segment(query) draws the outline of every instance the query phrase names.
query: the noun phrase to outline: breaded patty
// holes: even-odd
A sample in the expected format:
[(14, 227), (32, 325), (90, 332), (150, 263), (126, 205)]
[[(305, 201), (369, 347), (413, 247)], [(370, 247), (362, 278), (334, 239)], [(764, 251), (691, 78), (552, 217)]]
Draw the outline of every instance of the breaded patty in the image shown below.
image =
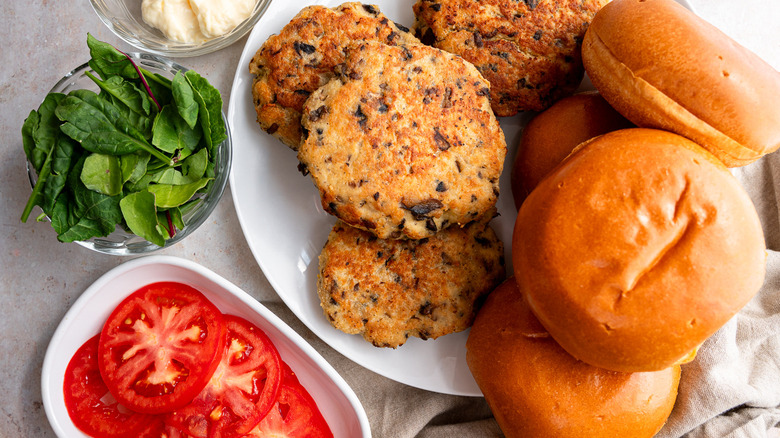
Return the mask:
[(340, 221), (335, 224), (319, 258), (318, 293), (324, 313), (334, 327), (348, 334), (361, 334), (365, 340), (378, 347), (397, 347), (405, 343), (409, 336), (431, 339), (466, 329), (471, 325), (482, 298), (496, 287), (505, 277), (503, 245), (488, 223), (494, 214), (490, 214), (464, 227), (451, 227), (428, 239), (416, 240), (379, 239), (370, 233), (349, 226)]
[(525, 110), (541, 111), (559, 99), (573, 93), (583, 78), (584, 72), (581, 59), (581, 44), (586, 30), (596, 13), (609, 0), (419, 0), (413, 7), (416, 16), (415, 33), (425, 43), (462, 56), (476, 65), (478, 69), (491, 84), (492, 107), (497, 116), (510, 116)]
[(350, 46), (338, 76), (312, 94), (305, 104), (302, 121), (305, 139), (298, 152), (302, 172), (309, 172), (320, 193), (323, 208), (348, 224), (367, 230), (382, 238), (426, 238), (452, 224), (462, 225), (475, 219), (495, 205), (499, 191), (499, 180), (506, 152), (504, 135), (490, 107), (488, 83), (473, 66), (458, 56), (425, 45), (393, 46), (367, 40)]
[(254, 75), (252, 93), (258, 121), (262, 129), (278, 138), (293, 149), (297, 151), (301, 134), (300, 123), (301, 109), (308, 96), (334, 76), (332, 68), (344, 61), (344, 46), (354, 40), (375, 40), (390, 44), (405, 44), (419, 42), (406, 27), (394, 23), (379, 11), (379, 7), (358, 3), (346, 3), (332, 9), (319, 5), (309, 6), (301, 10), (279, 33), (270, 37), (258, 50), (249, 65), (250, 72)]

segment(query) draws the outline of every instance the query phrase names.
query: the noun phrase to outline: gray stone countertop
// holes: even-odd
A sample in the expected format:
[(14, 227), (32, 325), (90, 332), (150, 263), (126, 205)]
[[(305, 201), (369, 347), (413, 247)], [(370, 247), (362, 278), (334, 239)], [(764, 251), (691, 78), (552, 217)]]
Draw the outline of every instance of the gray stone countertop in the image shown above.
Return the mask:
[[(87, 32), (124, 50), (135, 50), (121, 41), (99, 20), (88, 1), (11, 0), (0, 3), (0, 174), (0, 395), (0, 437), (54, 437), (41, 402), (41, 368), (46, 348), (53, 333), (65, 313), (84, 290), (104, 273), (129, 259), (95, 253), (76, 244), (59, 244), (49, 224), (34, 222), (35, 212), (26, 224), (18, 220), (30, 192), (19, 128), (31, 109), (35, 109), (54, 83), (88, 58), (85, 41)], [(434, 410), (444, 405), (473, 407), (476, 411), (487, 412), (482, 400), (444, 396), (408, 388), (365, 370), (347, 360), (313, 335), (282, 303), (266, 279), (245, 242), (228, 187), (217, 208), (202, 227), (182, 242), (160, 253), (195, 261), (223, 276), (270, 308), (314, 346), (342, 375), (355, 390), (371, 419), (374, 436), (410, 436), (420, 428), (386, 424), (387, 418), (405, 418), (396, 412), (403, 409), (401, 402), (388, 403), (381, 394), (403, 393)], [(774, 1), (750, 0), (739, 2), (724, 0), (689, 0), (696, 12), (757, 53), (776, 68), (780, 68), (780, 9)], [(246, 37), (226, 49), (200, 57), (175, 59), (209, 79), (222, 93), (224, 102), (228, 102), (234, 75), (240, 55), (246, 42)]]

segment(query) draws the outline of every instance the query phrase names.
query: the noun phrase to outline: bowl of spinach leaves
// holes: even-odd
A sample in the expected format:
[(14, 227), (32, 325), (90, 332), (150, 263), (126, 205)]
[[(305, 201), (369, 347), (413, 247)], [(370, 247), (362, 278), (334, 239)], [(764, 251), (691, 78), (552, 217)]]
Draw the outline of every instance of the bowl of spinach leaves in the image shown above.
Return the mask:
[(60, 242), (75, 242), (99, 252), (121, 255), (143, 254), (173, 245), (191, 233), (203, 223), (217, 205), (227, 184), (232, 154), (232, 143), (219, 91), (197, 72), (155, 55), (123, 52), (88, 35), (87, 40), (91, 59), (62, 78), (46, 96), (38, 109), (30, 112), (22, 127), (22, 138), (32, 190), (20, 220), (26, 222), (37, 205), (42, 211), (36, 219), (50, 222)]

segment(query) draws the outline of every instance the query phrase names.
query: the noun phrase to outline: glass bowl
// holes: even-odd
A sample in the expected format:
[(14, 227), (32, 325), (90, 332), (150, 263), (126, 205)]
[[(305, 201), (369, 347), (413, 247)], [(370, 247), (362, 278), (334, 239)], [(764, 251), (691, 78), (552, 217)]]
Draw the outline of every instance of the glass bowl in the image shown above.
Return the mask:
[[(116, 227), (115, 231), (104, 237), (95, 237), (82, 241), (75, 241), (80, 245), (98, 252), (115, 255), (136, 255), (148, 253), (169, 247), (182, 240), (198, 228), (210, 215), (222, 197), (228, 180), (232, 158), (232, 139), (226, 115), (223, 110), (222, 115), (224, 121), (227, 138), (217, 146), (214, 171), (215, 177), (208, 193), (198, 193), (192, 198), (200, 198), (200, 202), (181, 216), (185, 227), (177, 231), (174, 236), (165, 241), (165, 245), (161, 247), (138, 236), (120, 226)], [(172, 79), (178, 70), (185, 73), (188, 69), (172, 61), (151, 54), (127, 53), (139, 67)], [(50, 91), (65, 94), (78, 89), (87, 89), (98, 92), (98, 86), (85, 74), (93, 70), (85, 63), (65, 75)], [(28, 177), (33, 188), (37, 180), (37, 172), (29, 160), (27, 163)]]
[(227, 34), (199, 43), (184, 43), (168, 39), (162, 32), (149, 25), (142, 19), (141, 0), (90, 0), (91, 4), (101, 21), (115, 34), (129, 44), (143, 51), (170, 57), (184, 57), (199, 56), (219, 50), (232, 44), (248, 33), (264, 13), (271, 0), (257, 0), (251, 16)]

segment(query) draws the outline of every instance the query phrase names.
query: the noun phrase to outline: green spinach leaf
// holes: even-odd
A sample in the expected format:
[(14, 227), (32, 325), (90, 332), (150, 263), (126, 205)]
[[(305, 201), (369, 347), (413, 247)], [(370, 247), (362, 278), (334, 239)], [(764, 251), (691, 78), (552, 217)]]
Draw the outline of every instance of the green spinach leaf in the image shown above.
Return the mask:
[(156, 205), (160, 208), (170, 208), (179, 206), (190, 200), (195, 193), (209, 182), (210, 178), (204, 178), (188, 184), (181, 185), (163, 184), (150, 184), (146, 190), (156, 195)]
[(138, 73), (132, 63), (125, 54), (119, 51), (114, 47), (107, 43), (99, 41), (90, 34), (87, 35), (87, 44), (89, 48), (91, 58), (89, 62), (90, 68), (100, 75), (101, 78), (106, 79), (114, 75), (118, 75), (124, 78), (131, 79), (138, 79)]
[(157, 210), (155, 204), (155, 195), (146, 191), (141, 191), (127, 194), (120, 202), (120, 207), (125, 221), (129, 229), (135, 234), (159, 246), (164, 246), (165, 242), (165, 237), (163, 231), (158, 222)]
[(192, 182), (183, 175), (180, 171), (175, 168), (166, 168), (152, 174), (151, 182), (158, 184), (177, 185), (183, 185)]
[(77, 144), (68, 137), (64, 135), (60, 135), (56, 144), (54, 150), (50, 164), (50, 173), (46, 180), (43, 192), (43, 203), (40, 207), (47, 213), (51, 211), (57, 199), (67, 183), (67, 179), (71, 168), (80, 157), (81, 154)]
[(32, 162), (33, 152), (36, 148), (34, 137), (33, 139), (34, 132), (37, 128), (40, 122), (40, 118), (39, 114), (36, 110), (32, 110), (24, 121), (21, 129), (23, 144), (23, 149), (27, 158), (35, 168)]
[(208, 152), (205, 148), (201, 148), (198, 152), (188, 157), (182, 161), (182, 172), (191, 182), (202, 178), (206, 173), (209, 163), (209, 159)]
[(160, 159), (171, 160), (147, 142), (142, 135), (124, 119), (116, 108), (110, 103), (93, 92), (79, 89), (80, 93), (73, 93), (65, 98), (55, 110), (57, 117), (64, 122), (60, 127), (63, 132), (80, 143), (86, 149), (91, 152), (115, 155), (120, 155), (134, 152), (138, 150), (145, 150)]
[(82, 217), (75, 213), (73, 204), (69, 202), (67, 194), (63, 193), (58, 197), (50, 216), (54, 230), (58, 233), (57, 239), (61, 242), (83, 241), (91, 238), (105, 236), (111, 233), (116, 227), (107, 225), (106, 223), (92, 219)]
[(175, 227), (180, 230), (184, 228), (185, 226), (182, 215), (182, 211), (179, 207), (169, 208), (171, 209), (165, 210), (169, 213), (172, 222)]
[(227, 138), (226, 131), (222, 114), (222, 100), (219, 91), (211, 85), (208, 81), (193, 70), (189, 70), (185, 73), (185, 77), (193, 90), (195, 100), (199, 107), (198, 116), (203, 132), (203, 136), (209, 148), (210, 153), (214, 154), (214, 148)]
[(141, 179), (146, 173), (148, 163), (150, 159), (150, 154), (140, 150), (139, 152), (123, 155), (119, 157), (122, 174), (123, 184), (128, 182), (133, 183)]
[(82, 157), (78, 160), (69, 173), (67, 180), (67, 188), (57, 197), (52, 210), (49, 214), (53, 227), (58, 234), (58, 239), (62, 242), (69, 242), (88, 239), (92, 237), (105, 236), (111, 233), (122, 220), (121, 213), (117, 215), (120, 196), (109, 197), (87, 189), (80, 181), (80, 174), (86, 158)]
[(176, 73), (172, 82), (172, 91), (173, 97), (178, 113), (191, 129), (194, 129), (198, 120), (198, 114), (199, 106), (195, 99), (193, 90), (189, 83), (180, 71)]
[(186, 151), (187, 155), (197, 148), (202, 135), (200, 130), (190, 128), (186, 122), (181, 117), (174, 106), (170, 105), (166, 105), (154, 120), (152, 144), (164, 151), (172, 154), (180, 150)]
[(66, 97), (62, 94), (56, 93), (50, 93), (44, 100), (37, 111), (32, 111), (25, 121), (22, 128), (23, 146), (27, 157), (38, 174), (38, 178), (31, 194), (26, 204), (21, 217), (22, 223), (26, 221), (35, 205), (50, 208), (54, 201), (46, 201), (46, 185), (47, 179), (52, 172), (51, 165), (59, 139), (64, 137), (59, 129), (59, 121), (55, 115), (55, 108)]
[(96, 153), (92, 153), (86, 157), (80, 176), (81, 182), (89, 189), (108, 196), (114, 196), (122, 193), (122, 187), (124, 182), (119, 157), (115, 156)]
[(108, 196), (89, 189), (81, 182), (80, 176), (87, 157), (82, 157), (70, 173), (67, 184), (69, 189), (73, 196), (74, 208), (74, 213), (80, 217), (84, 217), (98, 221), (112, 230), (118, 224), (122, 221), (122, 217), (119, 207), (119, 202), (122, 196)]
[(148, 94), (138, 88), (131, 82), (125, 80), (121, 77), (117, 76), (112, 76), (105, 80), (100, 80), (89, 72), (85, 74), (98, 85), (101, 90), (107, 93), (126, 106), (130, 110), (140, 115), (150, 115), (151, 105)]
[(37, 121), (33, 121), (33, 125), (28, 127), (31, 131), (32, 139), (34, 144), (28, 157), (36, 170), (40, 171), (46, 158), (50, 153), (56, 142), (57, 137), (62, 134), (59, 129), (60, 122), (55, 113), (57, 106), (67, 97), (63, 94), (59, 93), (51, 93), (44, 98), (37, 112), (38, 116)]

